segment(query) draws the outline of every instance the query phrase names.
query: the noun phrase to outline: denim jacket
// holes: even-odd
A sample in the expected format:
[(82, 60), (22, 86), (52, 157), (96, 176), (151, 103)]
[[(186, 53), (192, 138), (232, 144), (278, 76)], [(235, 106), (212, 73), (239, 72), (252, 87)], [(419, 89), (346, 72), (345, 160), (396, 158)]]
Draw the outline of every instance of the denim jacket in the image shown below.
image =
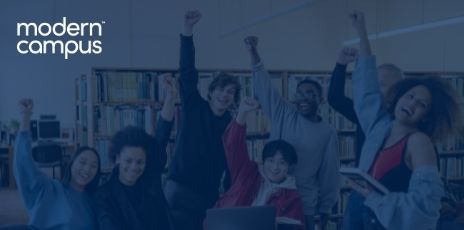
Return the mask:
[[(373, 211), (380, 223), (387, 229), (403, 230), (412, 229), (435, 229), (438, 218), (441, 205), (440, 201), (444, 194), (443, 184), (440, 178), (437, 168), (432, 166), (422, 166), (414, 169), (410, 181), (407, 193), (390, 193), (387, 195), (381, 195), (373, 192), (365, 199), (364, 204)], [(359, 168), (366, 172), (368, 172), (374, 162), (376, 156), (382, 148), (383, 143), (390, 131), (392, 124), (392, 119), (385, 108), (382, 95), (377, 78), (376, 60), (374, 56), (359, 57), (353, 77), (353, 97), (355, 110), (359, 120), (360, 125), (366, 135), (365, 143), (362, 149)]]

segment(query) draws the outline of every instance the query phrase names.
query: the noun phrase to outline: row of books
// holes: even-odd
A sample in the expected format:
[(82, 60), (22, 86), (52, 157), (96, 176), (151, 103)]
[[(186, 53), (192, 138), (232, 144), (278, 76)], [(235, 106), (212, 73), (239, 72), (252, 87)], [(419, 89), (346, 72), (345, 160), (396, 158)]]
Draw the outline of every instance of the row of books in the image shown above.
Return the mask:
[(110, 139), (97, 139), (95, 142), (95, 148), (99, 154), (100, 155), (101, 165), (102, 171), (107, 172), (112, 168), (113, 164), (113, 161), (112, 163), (109, 156), (110, 146)]
[(439, 144), (439, 148), (440, 152), (451, 152), (462, 151), (464, 155), (464, 136), (455, 136), (453, 137), (448, 138), (444, 141), (443, 141)]
[(103, 102), (146, 101), (157, 101), (158, 93), (157, 94), (158, 85), (157, 87), (158, 82), (157, 77), (160, 73), (156, 72), (145, 72), (123, 71), (98, 71), (94, 73), (93, 84), (93, 101), (98, 102)]
[(119, 130), (123, 129), (124, 127), (131, 126), (139, 127), (145, 129), (147, 133), (152, 134), (154, 133), (155, 122), (154, 119), (155, 112), (153, 107), (148, 105), (119, 105), (115, 106), (94, 106), (94, 133), (101, 136), (110, 136)]
[(440, 175), (444, 178), (448, 180), (459, 179), (463, 179), (464, 181), (464, 167), (463, 169), (464, 163), (464, 157), (451, 157), (449, 158), (441, 158), (440, 161)]
[(340, 152), (339, 158), (342, 160), (354, 159), (356, 158), (355, 149), (355, 137), (353, 136), (339, 136), (339, 154)]
[(447, 77), (448, 82), (456, 91), (461, 98), (461, 99), (464, 98), (464, 76), (457, 76), (453, 77)]

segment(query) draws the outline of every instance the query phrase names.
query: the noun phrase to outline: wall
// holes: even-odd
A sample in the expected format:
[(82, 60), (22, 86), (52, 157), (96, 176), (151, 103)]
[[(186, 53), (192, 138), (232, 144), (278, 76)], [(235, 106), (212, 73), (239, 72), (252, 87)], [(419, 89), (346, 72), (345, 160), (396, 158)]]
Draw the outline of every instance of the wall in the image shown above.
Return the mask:
[[(342, 42), (355, 37), (346, 16), (351, 9), (365, 10), (370, 32), (375, 33), (464, 15), (464, 1), (456, 0), (316, 0), (309, 2), (307, 6), (257, 23), (229, 34), (227, 32), (241, 27), (252, 21), (277, 13), (282, 9), (298, 4), (305, 4), (304, 0), (204, 0), (200, 1), (176, 0), (102, 0), (98, 1), (44, 0), (3, 0), (0, 12), (0, 57), (2, 61), (0, 79), (0, 121), (18, 117), (16, 102), (23, 97), (32, 97), (36, 104), (35, 114), (57, 114), (66, 126), (72, 126), (74, 118), (74, 78), (82, 74), (89, 74), (91, 68), (95, 66), (149, 68), (176, 68), (178, 60), (178, 35), (181, 30), (183, 13), (186, 9), (195, 8), (203, 11), (203, 18), (195, 32), (198, 68), (227, 69), (245, 69), (249, 68), (242, 40), (248, 33), (261, 37), (259, 46), (264, 61), (269, 69), (309, 70), (331, 70)], [(380, 62), (393, 62), (408, 70), (439, 71), (464, 71), (461, 58), (464, 51), (464, 23), (377, 40), (373, 42), (374, 50)], [(16, 50), (16, 23), (22, 21), (48, 22), (59, 21), (64, 16), (73, 21), (96, 21), (105, 20), (103, 43), (104, 53), (98, 56), (74, 56), (68, 61), (57, 55), (45, 56), (19, 55)]]

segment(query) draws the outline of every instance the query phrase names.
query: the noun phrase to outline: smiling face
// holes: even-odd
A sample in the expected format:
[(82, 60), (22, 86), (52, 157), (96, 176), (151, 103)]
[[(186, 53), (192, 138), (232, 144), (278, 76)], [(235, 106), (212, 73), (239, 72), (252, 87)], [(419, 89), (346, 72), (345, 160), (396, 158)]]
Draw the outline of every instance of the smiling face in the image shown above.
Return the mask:
[(321, 96), (319, 91), (317, 87), (314, 85), (309, 83), (305, 83), (298, 86), (297, 91), (294, 96), (294, 103), (299, 113), (303, 115), (304, 116), (311, 116), (316, 114), (321, 100)]
[(140, 177), (144, 172), (146, 164), (146, 154), (143, 148), (139, 147), (131, 147), (127, 146), (123, 147), (120, 153), (117, 157), (116, 162), (119, 166), (119, 179), (121, 183), (127, 186), (131, 186), (135, 184)]
[(395, 111), (394, 112), (396, 120), (408, 126), (417, 127), (418, 124), (425, 119), (430, 109), (432, 97), (429, 90), (425, 86), (419, 85), (408, 90), (405, 94), (400, 97), (395, 107)]
[(97, 173), (98, 169), (98, 158), (94, 152), (89, 150), (86, 150), (79, 155), (74, 161), (71, 167), (71, 179), (70, 183), (75, 189), (79, 190), (83, 190), (95, 177)]
[(264, 174), (271, 182), (276, 183), (280, 183), (285, 180), (288, 174), (289, 166), (289, 162), (285, 161), (280, 151), (277, 151), (273, 156), (265, 158), (263, 164), (263, 170)]
[(213, 111), (224, 111), (230, 108), (232, 104), (233, 104), (235, 99), (236, 89), (235, 85), (231, 84), (229, 84), (222, 88), (223, 87), (217, 87), (212, 90), (209, 94), (209, 101)]

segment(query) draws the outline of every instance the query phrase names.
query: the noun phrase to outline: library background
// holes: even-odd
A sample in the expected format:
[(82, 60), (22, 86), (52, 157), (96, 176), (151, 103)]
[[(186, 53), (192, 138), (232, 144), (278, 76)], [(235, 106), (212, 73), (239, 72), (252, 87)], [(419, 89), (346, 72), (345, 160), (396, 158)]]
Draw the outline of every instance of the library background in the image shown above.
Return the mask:
[[(352, 8), (366, 12), (367, 28), (372, 34), (372, 44), (379, 63), (387, 62), (396, 64), (402, 68), (406, 77), (435, 75), (445, 79), (460, 95), (460, 105), (464, 110), (464, 64), (462, 57), (464, 50), (464, 2), (448, 0), (439, 3), (428, 0), (395, 1), (375, 0), (294, 0), (290, 1), (260, 0), (246, 6), (245, 1), (210, 0), (195, 4), (185, 1), (164, 3), (146, 1), (122, 0), (115, 3), (104, 1), (88, 12), (89, 17), (108, 18), (106, 35), (103, 39), (103, 55), (95, 57), (84, 56), (64, 61), (59, 57), (35, 56), (25, 58), (7, 49), (0, 56), (0, 60), (12, 60), (11, 65), (6, 65), (0, 80), (0, 226), (27, 223), (28, 217), (18, 194), (13, 173), (14, 141), (19, 129), (18, 99), (25, 97), (33, 98), (37, 109), (33, 117), (32, 129), (34, 142), (49, 145), (47, 149), (34, 151), (34, 159), (40, 168), (51, 177), (58, 179), (62, 177), (64, 167), (79, 146), (90, 146), (96, 148), (102, 161), (103, 181), (107, 180), (113, 166), (108, 157), (110, 137), (128, 125), (144, 128), (148, 134), (154, 134), (165, 93), (157, 77), (164, 73), (177, 73), (179, 33), (182, 29), (183, 12), (191, 8), (200, 9), (204, 16), (194, 34), (199, 74), (198, 90), (205, 99), (209, 83), (220, 69), (238, 78), (242, 87), (241, 98), (252, 95), (252, 78), (246, 52), (242, 40), (248, 33), (260, 36), (259, 49), (266, 67), (270, 70), (273, 86), (287, 100), (295, 93), (297, 83), (304, 79), (313, 79), (322, 85), (325, 98), (338, 51), (345, 45), (356, 46), (354, 33), (347, 16)], [(447, 196), (442, 203), (442, 217), (454, 218), (464, 224), (464, 136), (462, 132), (437, 144), (440, 174), (445, 184)], [(356, 126), (334, 110), (325, 102), (319, 107), (319, 115), (337, 130), (339, 141), (340, 166), (356, 166), (355, 145)], [(247, 118), (247, 144), (250, 157), (258, 163), (261, 159), (260, 154), (269, 136), (270, 124), (262, 111), (258, 110)], [(28, 12), (41, 21), (60, 19), (56, 12), (75, 14), (88, 10), (83, 5), (52, 0), (28, 4), (48, 14)], [(341, 184), (339, 199), (331, 213), (328, 229), (340, 229), (350, 189)], [(173, 156), (179, 123), (181, 101), (178, 97), (173, 128), (168, 146), (168, 165)], [(6, 22), (23, 9), (22, 4), (7, 0), (0, 21)], [(345, 91), (349, 98), (351, 94), (351, 65), (348, 69)], [(4, 44), (14, 44), (16, 37), (6, 35)], [(111, 12), (106, 10), (110, 3), (117, 9)], [(12, 28), (0, 24), (2, 31)], [(76, 19), (86, 19), (76, 15)]]

